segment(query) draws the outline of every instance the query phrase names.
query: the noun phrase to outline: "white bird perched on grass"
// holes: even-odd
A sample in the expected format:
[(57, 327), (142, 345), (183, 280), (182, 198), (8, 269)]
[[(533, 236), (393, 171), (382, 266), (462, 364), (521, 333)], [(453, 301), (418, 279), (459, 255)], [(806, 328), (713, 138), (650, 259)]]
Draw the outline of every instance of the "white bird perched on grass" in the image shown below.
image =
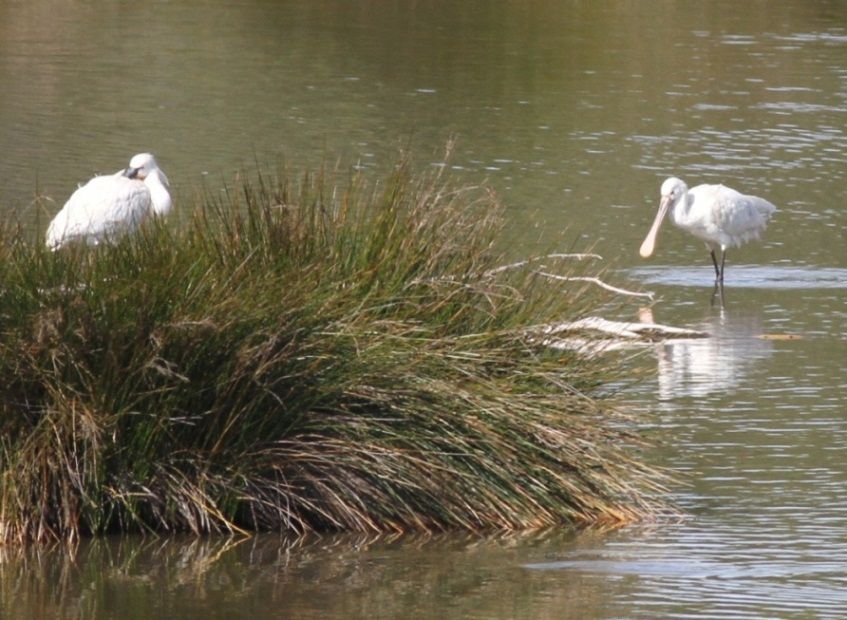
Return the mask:
[(170, 211), (172, 206), (167, 177), (159, 168), (153, 155), (143, 152), (132, 157), (128, 168), (113, 175), (96, 176), (75, 191), (49, 225), (46, 234), (46, 244), (52, 251), (76, 242), (92, 245), (114, 242), (119, 236), (135, 231), (147, 219), (153, 216), (166, 216)]
[[(682, 180), (672, 177), (665, 180), (661, 187), (661, 200), (658, 212), (651, 228), (640, 248), (640, 255), (645, 259), (654, 253), (658, 231), (665, 216), (670, 209), (672, 221), (679, 227), (704, 241), (710, 252), (716, 275), (715, 285), (723, 285), (725, 255), (727, 248), (738, 246), (752, 239), (759, 239), (776, 207), (766, 200), (755, 196), (745, 195), (722, 185), (698, 185), (690, 190)], [(721, 253), (720, 265), (715, 254), (718, 248)]]

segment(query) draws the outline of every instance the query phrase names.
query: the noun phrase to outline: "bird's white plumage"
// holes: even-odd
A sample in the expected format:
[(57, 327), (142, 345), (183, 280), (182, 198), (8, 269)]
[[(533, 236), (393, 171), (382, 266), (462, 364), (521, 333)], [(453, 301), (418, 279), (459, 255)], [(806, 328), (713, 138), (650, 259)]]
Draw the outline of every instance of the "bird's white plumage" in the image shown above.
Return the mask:
[[(746, 242), (760, 237), (776, 207), (765, 199), (741, 193), (722, 185), (699, 185), (689, 190), (686, 184), (678, 178), (670, 177), (662, 184), (659, 210), (651, 228), (640, 249), (641, 257), (650, 257), (654, 250), (659, 229), (666, 214), (670, 212), (671, 218), (675, 224), (703, 241), (711, 251), (718, 279), (723, 280), (723, 261), (727, 248), (738, 246)], [(720, 269), (714, 254), (717, 249), (721, 251), (722, 257)]]
[(159, 168), (153, 156), (145, 153), (132, 157), (129, 168), (113, 175), (97, 176), (76, 190), (48, 226), (46, 240), (47, 246), (54, 250), (73, 243), (84, 243), (90, 245), (113, 242), (122, 235), (135, 231), (145, 220), (154, 215), (167, 215), (172, 205), (168, 189), (168, 180)]
[(770, 217), (776, 209), (770, 202), (755, 196), (745, 195), (722, 185), (700, 185), (689, 190), (675, 204), (671, 212), (671, 217), (676, 225), (704, 241), (711, 249), (736, 247), (751, 240), (758, 239), (767, 226)]

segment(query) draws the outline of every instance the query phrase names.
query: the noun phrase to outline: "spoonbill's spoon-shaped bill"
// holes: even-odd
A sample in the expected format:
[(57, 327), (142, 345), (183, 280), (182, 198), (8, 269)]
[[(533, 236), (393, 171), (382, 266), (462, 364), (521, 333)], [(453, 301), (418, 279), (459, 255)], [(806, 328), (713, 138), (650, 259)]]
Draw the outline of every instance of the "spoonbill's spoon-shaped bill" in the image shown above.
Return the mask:
[(657, 236), (662, 223), (667, 213), (670, 203), (669, 199), (663, 196), (659, 209), (652, 225), (640, 248), (639, 253), (642, 258), (649, 258), (655, 251)]

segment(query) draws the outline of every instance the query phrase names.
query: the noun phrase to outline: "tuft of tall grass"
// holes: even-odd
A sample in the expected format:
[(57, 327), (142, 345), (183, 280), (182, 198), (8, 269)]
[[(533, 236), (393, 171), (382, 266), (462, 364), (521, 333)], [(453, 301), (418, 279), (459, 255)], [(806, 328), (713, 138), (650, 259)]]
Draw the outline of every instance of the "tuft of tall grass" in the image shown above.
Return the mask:
[(503, 225), (501, 204), (484, 188), (458, 186), (438, 172), (416, 173), (402, 162), (389, 178), (374, 182), (359, 176), (251, 172), (217, 194), (206, 192), (179, 206), (186, 215), (180, 225), (156, 223), (112, 246), (52, 252), (13, 225), (0, 230), (0, 541), (38, 541), (120, 530), (215, 532), (252, 529), (381, 531), (517, 528), (586, 522), (625, 522), (652, 513), (662, 476), (639, 460), (633, 428), (596, 395), (621, 372), (606, 359), (543, 349), (526, 328), (587, 313), (603, 300), (587, 289), (556, 289), (527, 269), (491, 270), (504, 262), (494, 243)]

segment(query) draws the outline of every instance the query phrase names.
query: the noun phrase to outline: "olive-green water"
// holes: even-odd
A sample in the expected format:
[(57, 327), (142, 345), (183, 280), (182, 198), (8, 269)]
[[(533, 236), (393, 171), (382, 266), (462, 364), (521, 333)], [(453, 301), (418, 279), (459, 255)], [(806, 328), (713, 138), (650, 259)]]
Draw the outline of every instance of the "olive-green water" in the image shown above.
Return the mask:
[[(639, 363), (656, 368), (655, 376), (619, 397), (626, 406), (649, 412), (646, 425), (659, 446), (646, 456), (686, 481), (671, 492), (684, 518), (610, 532), (548, 532), (530, 535), (369, 538), (342, 536), (293, 540), (268, 534), (244, 541), (133, 538), (84, 542), (78, 549), (0, 550), (0, 618), (440, 618), (847, 618), (847, 304), (847, 3), (839, 0), (727, 1), (441, 1), (323, 0), (299, 2), (1, 0), (0, 5), (0, 206), (41, 230), (78, 183), (95, 173), (119, 170), (133, 153), (152, 150), (171, 180), (177, 204), (203, 184), (214, 188), (241, 166), (284, 160), (293, 169), (337, 161), (381, 174), (407, 149), (420, 167), (443, 164), (445, 143), (457, 138), (448, 166), (460, 181), (486, 181), (508, 204), (508, 250), (517, 257), (548, 249), (592, 248), (603, 256), (610, 282), (657, 293), (651, 316), (658, 322), (709, 330), (712, 338), (651, 345)], [(747, 245), (728, 254), (725, 308), (710, 304), (712, 268), (703, 245), (667, 223), (654, 258), (642, 261), (637, 251), (657, 208), (660, 182), (671, 173), (694, 184), (716, 181), (767, 198), (780, 208), (761, 243)]]

